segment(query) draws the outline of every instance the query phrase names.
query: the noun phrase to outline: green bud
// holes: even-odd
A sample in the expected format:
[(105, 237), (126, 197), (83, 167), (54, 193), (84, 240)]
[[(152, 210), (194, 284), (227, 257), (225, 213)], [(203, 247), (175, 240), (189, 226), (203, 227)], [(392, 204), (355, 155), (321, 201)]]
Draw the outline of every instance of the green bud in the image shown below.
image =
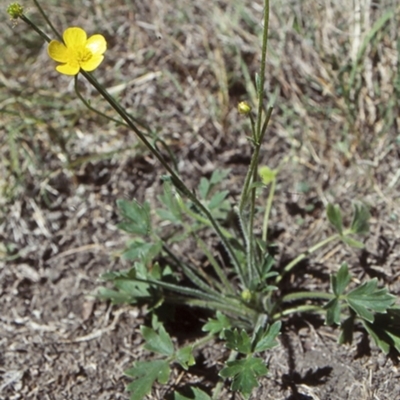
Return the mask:
[(8, 6), (7, 11), (7, 12), (11, 17), (12, 19), (16, 19), (20, 18), (23, 14), (23, 7), (18, 3), (12, 3)]
[(243, 290), (241, 294), (242, 300), (246, 302), (247, 303), (249, 303), (252, 299), (252, 294), (250, 290), (248, 289), (244, 289), (246, 290)]
[(245, 101), (243, 101), (238, 104), (238, 112), (243, 115), (246, 115), (250, 113), (251, 111), (251, 106)]

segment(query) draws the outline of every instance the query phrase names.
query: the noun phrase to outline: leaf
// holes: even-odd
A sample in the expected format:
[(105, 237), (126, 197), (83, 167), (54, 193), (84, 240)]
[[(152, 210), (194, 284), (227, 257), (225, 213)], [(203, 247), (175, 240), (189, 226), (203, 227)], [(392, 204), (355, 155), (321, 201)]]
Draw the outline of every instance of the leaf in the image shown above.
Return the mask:
[(364, 204), (360, 203), (353, 203), (353, 209), (354, 207), (353, 215), (353, 219), (351, 224), (351, 228), (352, 232), (358, 234), (363, 235), (368, 233), (369, 231), (369, 224), (370, 214), (367, 207)]
[(213, 319), (209, 318), (207, 323), (202, 327), (202, 331), (206, 332), (210, 332), (212, 334), (219, 334), (220, 339), (224, 338), (224, 330), (229, 328), (231, 327), (231, 323), (229, 319), (229, 318), (224, 315), (219, 311), (217, 311), (216, 315), (217, 319)]
[(267, 185), (276, 179), (277, 171), (275, 170), (270, 169), (268, 166), (261, 166), (260, 168), (259, 166), (258, 173), (259, 175), (263, 184), (266, 185)]
[(211, 188), (211, 185), (209, 180), (204, 177), (202, 177), (200, 181), (200, 183), (198, 187), (199, 194), (202, 199), (206, 199)]
[(145, 326), (141, 326), (140, 328), (142, 335), (146, 342), (144, 348), (150, 351), (168, 356), (172, 356), (174, 353), (174, 347), (171, 339), (169, 335), (165, 330), (165, 328), (161, 325), (158, 330), (158, 333), (151, 328)]
[(265, 186), (262, 182), (258, 181), (251, 183), (250, 187), (249, 185), (249, 190), (253, 189), (257, 189), (257, 192), (255, 193), (259, 194), (261, 190), (265, 188)]
[(260, 274), (260, 280), (263, 281), (267, 280), (269, 278), (279, 275), (279, 273), (275, 271), (271, 273), (271, 268), (275, 265), (275, 260), (271, 254), (267, 253), (265, 253), (263, 261), (259, 272)]
[(140, 235), (147, 235), (151, 232), (150, 206), (148, 202), (144, 202), (142, 205), (135, 200), (131, 201), (121, 199), (117, 201), (117, 206), (121, 215), (125, 220), (118, 224), (117, 225), (118, 228), (125, 231), (129, 233), (134, 233)]
[(349, 283), (351, 279), (351, 276), (348, 271), (348, 267), (346, 263), (343, 263), (340, 268), (336, 275), (331, 275), (331, 284), (332, 290), (336, 296), (339, 296), (343, 294), (345, 289)]
[(350, 307), (355, 311), (357, 315), (369, 322), (373, 323), (374, 319), (373, 312), (385, 313), (388, 308), (392, 306), (395, 302), (396, 297), (390, 294), (386, 288), (377, 289), (377, 279), (376, 278), (364, 283), (347, 294), (346, 300)]
[(341, 213), (339, 205), (332, 205), (334, 204), (329, 203), (326, 210), (327, 216), (329, 221), (335, 228), (340, 235), (344, 234), (343, 233), (343, 225)]
[(129, 270), (115, 271), (109, 271), (101, 275), (100, 279), (106, 281), (112, 281), (118, 278), (126, 278), (130, 277), (135, 278), (136, 274), (135, 268), (133, 268)]
[(225, 190), (224, 191), (218, 192), (213, 195), (208, 204), (208, 208), (211, 210), (219, 207), (221, 204), (225, 199), (229, 192), (230, 191)]
[(257, 378), (265, 375), (268, 373), (268, 369), (264, 363), (260, 358), (249, 357), (244, 359), (227, 362), (225, 367), (220, 371), (219, 375), (224, 378), (231, 378), (232, 380), (231, 389), (240, 392), (247, 398), (249, 397), (253, 389), (258, 386)]
[(136, 299), (142, 297), (146, 297), (150, 296), (150, 291), (149, 293), (150, 286), (148, 283), (127, 279), (118, 279), (114, 281), (115, 288), (119, 288), (120, 292), (124, 292), (130, 295), (132, 299)]
[(257, 342), (256, 343), (252, 343), (252, 347), (254, 348), (254, 352), (259, 352), (267, 350), (277, 346), (279, 343), (276, 339), (280, 332), (281, 326), (281, 321), (277, 321), (268, 327), (268, 328), (261, 338), (257, 338)]
[(334, 324), (340, 325), (340, 307), (339, 302), (337, 298), (331, 300), (326, 304), (324, 308), (325, 308), (327, 312), (326, 317), (326, 322), (325, 320), (326, 325), (330, 326)]
[(379, 313), (375, 315), (375, 319), (373, 323), (363, 321), (363, 324), (367, 331), (371, 336), (384, 353), (388, 354), (391, 348), (395, 348), (400, 353), (400, 308), (394, 307), (387, 310), (386, 314)]
[(125, 371), (125, 375), (137, 379), (128, 385), (126, 389), (132, 393), (130, 400), (141, 400), (148, 394), (149, 394), (153, 385), (156, 380), (162, 384), (167, 384), (170, 374), (170, 370), (168, 362), (165, 360), (156, 360), (152, 361), (139, 361), (135, 363), (133, 367)]
[[(262, 293), (266, 293), (278, 290), (279, 288), (277, 286), (271, 285), (267, 285), (262, 288)], [(271, 273), (271, 276), (276, 276), (280, 274), (276, 273), (278, 274)]]
[(122, 271), (109, 272), (102, 275), (101, 279), (112, 282), (117, 291), (103, 287), (98, 290), (98, 297), (111, 300), (115, 304), (136, 304), (138, 300), (149, 299), (151, 297), (156, 298), (156, 290), (153, 285), (146, 282), (138, 281), (137, 278), (144, 279), (160, 279), (170, 272), (167, 266), (161, 271), (158, 263), (154, 263), (150, 269), (140, 262), (135, 262), (134, 267), (128, 270)]
[(385, 340), (384, 336), (386, 336), (384, 330), (380, 329), (379, 327), (375, 327), (375, 330), (372, 325), (365, 321), (363, 321), (363, 324), (365, 328), (376, 344), (385, 354), (388, 354), (390, 350), (390, 345), (387, 340)]
[(231, 170), (232, 169), (224, 169), (220, 170), (215, 170), (212, 174), (210, 179), (208, 180), (207, 178), (203, 177), (201, 178), (200, 183), (198, 187), (199, 194), (202, 199), (206, 199), (215, 185), (223, 181), (229, 174)]
[(137, 238), (129, 242), (126, 249), (122, 254), (122, 258), (126, 260), (130, 260), (132, 261), (137, 260), (141, 260), (146, 264), (154, 259), (160, 252), (162, 248), (162, 240), (155, 243), (149, 242), (145, 242), (141, 239)]
[(195, 365), (195, 360), (193, 355), (192, 346), (187, 346), (178, 350), (176, 354), (176, 361), (181, 365), (184, 370), (188, 370), (188, 367), (191, 366)]
[(175, 189), (173, 189), (172, 184), (170, 180), (165, 180), (163, 184), (163, 189), (164, 191), (162, 195), (158, 196), (158, 198), (161, 203), (167, 209), (157, 209), (157, 214), (164, 220), (169, 221), (175, 224), (179, 225), (183, 219), (183, 216), (181, 208), (177, 199)]
[(186, 397), (177, 392), (174, 393), (174, 400), (212, 400), (210, 396), (208, 396), (208, 394), (201, 390), (197, 388), (193, 387), (191, 390), (194, 396), (188, 397)]
[(136, 301), (130, 294), (110, 289), (104, 287), (100, 287), (97, 292), (97, 297), (102, 300), (109, 300), (114, 304), (134, 304), (137, 302)]
[(212, 174), (210, 179), (210, 183), (211, 185), (215, 185), (221, 182), (228, 176), (231, 171), (231, 169), (218, 169), (220, 170), (215, 170)]
[(176, 217), (173, 213), (168, 210), (162, 209), (157, 209), (156, 212), (159, 217), (163, 220), (165, 221), (169, 221), (175, 224), (179, 224), (181, 221), (181, 219)]
[(233, 330), (227, 329), (224, 331), (226, 342), (226, 347), (244, 354), (249, 354), (251, 351), (251, 341), (249, 336), (243, 328), (240, 332), (237, 329)]

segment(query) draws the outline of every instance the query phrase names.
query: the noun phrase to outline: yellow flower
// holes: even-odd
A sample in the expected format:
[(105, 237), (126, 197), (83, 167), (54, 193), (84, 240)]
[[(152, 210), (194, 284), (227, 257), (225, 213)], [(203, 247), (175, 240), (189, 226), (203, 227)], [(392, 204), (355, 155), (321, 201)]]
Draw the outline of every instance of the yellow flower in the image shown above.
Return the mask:
[(49, 43), (48, 50), (48, 54), (53, 60), (62, 63), (56, 67), (57, 71), (63, 74), (70, 75), (75, 75), (79, 73), (80, 69), (87, 71), (92, 71), (98, 67), (105, 57), (103, 55), (106, 50), (107, 46), (105, 38), (99, 34), (94, 35), (89, 38), (84, 30), (78, 27), (70, 27), (63, 32), (63, 43), (53, 40)]

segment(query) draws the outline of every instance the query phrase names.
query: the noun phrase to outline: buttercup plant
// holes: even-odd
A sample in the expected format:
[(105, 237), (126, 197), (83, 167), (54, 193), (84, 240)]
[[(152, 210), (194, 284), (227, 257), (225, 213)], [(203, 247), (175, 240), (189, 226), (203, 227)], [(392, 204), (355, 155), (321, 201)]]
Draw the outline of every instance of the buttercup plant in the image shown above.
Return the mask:
[(56, 66), (57, 71), (63, 74), (70, 75), (77, 75), (81, 69), (88, 72), (95, 70), (104, 59), (103, 55), (106, 50), (107, 45), (104, 37), (98, 34), (92, 36), (88, 39), (85, 31), (78, 27), (72, 27), (65, 30), (63, 34), (63, 44), (53, 39), (49, 44), (48, 49), (48, 53), (51, 58), (56, 61), (63, 64)]
[[(218, 190), (218, 185), (229, 175), (229, 170), (214, 171), (210, 178), (202, 178), (196, 191), (189, 190), (174, 165), (170, 164), (159, 150), (159, 142), (168, 150), (166, 144), (125, 110), (90, 73), (100, 66), (107, 48), (106, 40), (100, 33), (89, 37), (80, 27), (68, 27), (61, 36), (50, 22), (38, 1), (33, 0), (57, 39), (51, 39), (24, 14), (23, 7), (16, 3), (9, 5), (8, 12), (13, 19), (19, 18), (28, 24), (48, 43), (48, 55), (59, 64), (55, 69), (62, 74), (74, 76), (76, 93), (86, 106), (96, 111), (83, 97), (77, 86), (77, 74), (83, 75), (115, 111), (120, 119), (111, 119), (130, 128), (165, 169), (163, 192), (159, 197), (160, 208), (152, 211), (149, 203), (123, 200), (117, 202), (121, 221), (118, 227), (132, 236), (121, 256), (134, 264), (128, 271), (107, 272), (101, 277), (114, 286), (100, 288), (99, 297), (117, 303), (146, 304), (151, 315), (151, 327), (142, 326), (140, 330), (146, 343), (143, 347), (157, 356), (150, 361), (137, 361), (125, 374), (133, 379), (128, 386), (132, 400), (140, 400), (148, 394), (157, 380), (161, 385), (168, 382), (172, 364), (178, 365), (185, 370), (196, 363), (193, 352), (211, 340), (220, 339), (231, 352), (219, 374), (221, 379), (212, 392), (211, 396), (198, 388), (193, 388), (194, 399), (218, 399), (225, 381), (229, 382), (232, 390), (240, 392), (244, 398), (249, 398), (260, 377), (267, 375), (268, 369), (262, 354), (277, 345), (282, 323), (290, 315), (297, 313), (314, 313), (324, 316), (326, 324), (341, 326), (340, 343), (351, 342), (354, 323), (362, 324), (380, 348), (386, 353), (393, 349), (400, 351), (400, 310), (396, 305), (396, 298), (385, 288), (379, 288), (376, 278), (357, 285), (352, 284), (349, 268), (345, 263), (331, 277), (331, 292), (294, 291), (283, 295), (284, 278), (290, 273), (296, 274), (295, 268), (303, 260), (330, 243), (342, 241), (346, 245), (361, 249), (364, 244), (354, 237), (367, 234), (369, 214), (367, 207), (360, 203), (354, 203), (353, 218), (349, 226), (345, 227), (339, 205), (327, 205), (327, 218), (337, 232), (297, 256), (288, 264), (280, 269), (276, 268), (268, 237), (268, 225), (280, 166), (275, 170), (259, 164), (260, 149), (272, 114), (272, 107), (266, 108), (264, 89), (269, 21), (269, 0), (264, 1), (263, 33), (260, 70), (254, 79), (258, 102), (253, 107), (245, 101), (238, 104), (238, 112), (250, 120), (252, 155), (238, 203), (232, 207), (228, 199), (229, 192)], [(204, 337), (184, 347), (177, 347), (163, 325), (163, 309), (177, 305), (205, 309), (212, 313), (203, 327)], [(175, 251), (173, 244), (188, 240), (196, 244), (208, 262), (209, 268), (205, 271)], [(213, 229), (227, 256), (228, 262), (223, 265), (214, 255), (203, 234), (206, 229)], [(265, 203), (261, 236), (254, 229), (257, 212), (257, 198), (267, 186), (270, 191)], [(240, 229), (229, 229), (222, 223), (233, 217)], [(188, 399), (179, 393), (175, 393), (175, 400)], [(155, 224), (156, 219), (165, 222)]]

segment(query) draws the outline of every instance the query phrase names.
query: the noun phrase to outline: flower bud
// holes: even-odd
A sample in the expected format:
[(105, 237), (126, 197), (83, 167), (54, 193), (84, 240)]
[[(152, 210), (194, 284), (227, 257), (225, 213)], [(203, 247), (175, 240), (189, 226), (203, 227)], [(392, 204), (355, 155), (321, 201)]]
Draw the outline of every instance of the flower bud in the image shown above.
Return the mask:
[(243, 115), (246, 115), (250, 113), (251, 111), (251, 106), (245, 101), (243, 101), (238, 104), (238, 112)]
[(252, 299), (253, 296), (252, 295), (251, 291), (248, 289), (244, 289), (241, 294), (241, 296), (242, 300), (246, 302), (247, 303), (249, 303)]
[(7, 8), (7, 12), (11, 17), (13, 19), (17, 19), (23, 15), (23, 7), (18, 3), (11, 3)]

